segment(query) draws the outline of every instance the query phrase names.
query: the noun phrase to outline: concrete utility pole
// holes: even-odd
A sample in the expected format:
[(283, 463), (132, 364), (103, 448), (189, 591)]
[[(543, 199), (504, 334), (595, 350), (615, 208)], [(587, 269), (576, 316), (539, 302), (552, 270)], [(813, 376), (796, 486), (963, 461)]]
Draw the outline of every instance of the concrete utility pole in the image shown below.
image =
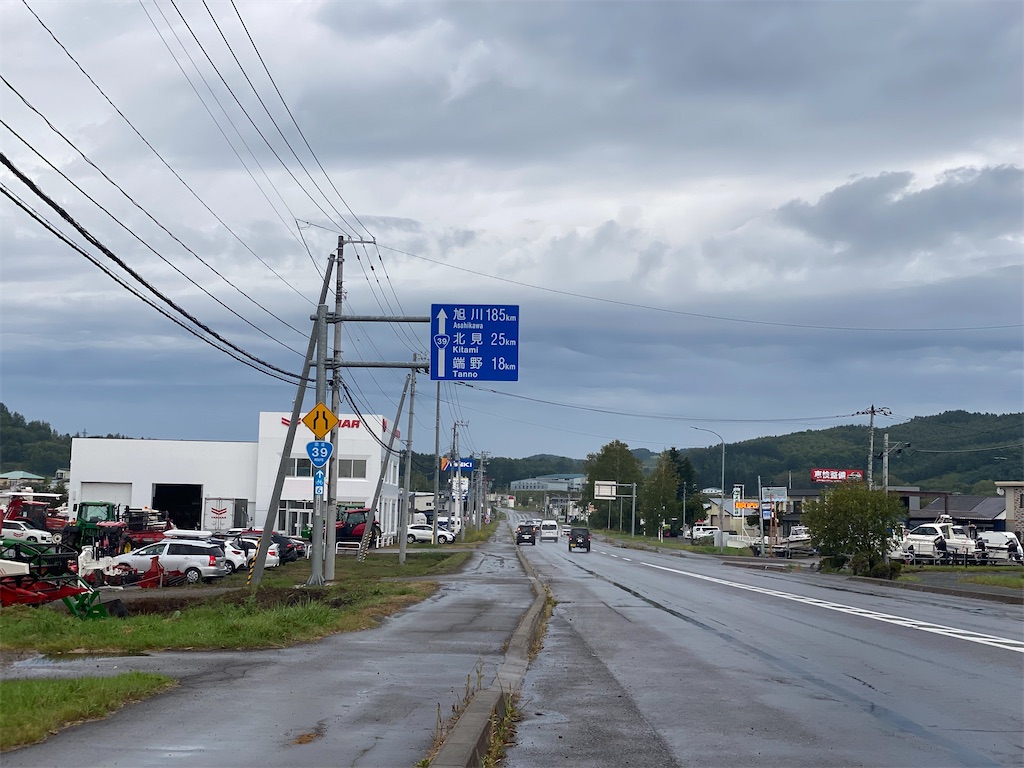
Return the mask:
[[(407, 532), (410, 519), (410, 483), (412, 467), (412, 443), (415, 391), (416, 371), (414, 367), (410, 372), (410, 407), (408, 415), (408, 432), (406, 442), (405, 473), (404, 482), (404, 499), (399, 511), (398, 531), (399, 535), (399, 564), (404, 565), (406, 560)], [(414, 353), (412, 362), (416, 362), (417, 357)]]
[[(328, 464), (328, 485), (325, 553), (325, 579), (328, 583), (335, 579), (336, 561), (336, 522), (338, 518), (338, 462), (340, 438), (340, 432), (337, 424), (331, 432), (331, 440), (333, 447), (331, 458)], [(331, 380), (331, 411), (337, 416), (341, 407), (340, 387), (341, 342), (342, 324), (340, 317), (342, 312), (343, 290), (344, 236), (339, 236), (335, 259), (335, 314), (339, 319), (334, 322), (332, 379)]]
[[(302, 377), (299, 381), (286, 436), (282, 451), (277, 475), (265, 519), (259, 545), (252, 569), (250, 585), (254, 590), (261, 582), (276, 517), (278, 513), (287, 468), (290, 462), (295, 435), (299, 423), (305, 392), (309, 382), (308, 374), (312, 365), (318, 337), (319, 326), (314, 322), (311, 332), (302, 371)], [(325, 305), (332, 272), (332, 261), (328, 258), (328, 263), (321, 289), (318, 305)]]
[[(393, 450), (395, 439), (395, 429), (392, 427), (380, 469), (378, 480), (368, 516), (360, 542), (357, 557), (357, 562), (364, 562), (369, 545), (373, 536), (373, 525), (376, 519), (376, 512), (384, 480)], [(393, 423), (397, 425), (400, 419), (406, 395), (408, 391), (413, 374), (410, 370), (405, 382), (395, 418)]]
[(877, 408), (872, 404), (868, 409), (857, 412), (853, 415), (870, 415), (869, 426), (869, 449), (867, 467), (867, 485), (869, 490), (873, 490), (873, 472), (874, 450), (874, 419), (875, 415), (891, 415), (891, 410), (886, 407), (881, 407)]
[[(313, 501), (313, 519), (311, 541), (311, 571), (306, 583), (311, 586), (320, 586), (324, 584), (323, 568), (324, 564), (324, 515), (325, 497), (314, 492)], [(317, 325), (318, 331), (317, 354), (316, 403), (323, 403), (326, 397), (326, 355), (327, 341), (326, 304), (320, 304), (317, 309)]]

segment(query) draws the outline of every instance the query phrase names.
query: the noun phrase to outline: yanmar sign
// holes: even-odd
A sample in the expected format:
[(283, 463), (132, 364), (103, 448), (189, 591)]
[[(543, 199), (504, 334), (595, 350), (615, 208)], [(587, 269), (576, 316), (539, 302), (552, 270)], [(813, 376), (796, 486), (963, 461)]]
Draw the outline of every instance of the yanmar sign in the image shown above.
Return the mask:
[(863, 471), (859, 469), (836, 469), (814, 468), (811, 471), (811, 478), (812, 482), (825, 483), (840, 483), (852, 480), (863, 480)]

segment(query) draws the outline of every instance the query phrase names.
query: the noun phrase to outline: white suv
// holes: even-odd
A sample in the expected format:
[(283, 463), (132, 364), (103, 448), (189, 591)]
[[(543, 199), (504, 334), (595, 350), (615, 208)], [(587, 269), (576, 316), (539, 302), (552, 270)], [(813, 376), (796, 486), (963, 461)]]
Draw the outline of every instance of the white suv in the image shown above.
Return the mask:
[(182, 573), (187, 584), (194, 584), (202, 580), (207, 582), (228, 575), (223, 548), (201, 540), (166, 538), (159, 542), (136, 549), (129, 553), (115, 557), (112, 562), (113, 566), (126, 565), (138, 572), (143, 573), (149, 569), (153, 558), (157, 556), (159, 564), (168, 571), (178, 571)]
[(557, 521), (549, 519), (550, 520), (542, 520), (540, 527), (540, 541), (542, 542), (549, 539), (553, 541), (557, 542), (559, 538), (559, 526)]

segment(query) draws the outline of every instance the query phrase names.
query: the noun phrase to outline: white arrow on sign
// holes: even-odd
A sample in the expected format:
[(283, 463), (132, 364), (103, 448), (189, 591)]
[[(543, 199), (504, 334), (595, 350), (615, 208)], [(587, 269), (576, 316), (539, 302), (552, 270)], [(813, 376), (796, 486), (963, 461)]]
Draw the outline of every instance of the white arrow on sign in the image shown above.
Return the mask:
[(434, 343), (437, 348), (437, 372), (439, 378), (445, 378), (445, 350), (449, 342), (449, 338), (446, 333), (446, 323), (447, 315), (442, 306), (438, 312), (437, 316), (438, 326), (438, 332), (434, 337)]

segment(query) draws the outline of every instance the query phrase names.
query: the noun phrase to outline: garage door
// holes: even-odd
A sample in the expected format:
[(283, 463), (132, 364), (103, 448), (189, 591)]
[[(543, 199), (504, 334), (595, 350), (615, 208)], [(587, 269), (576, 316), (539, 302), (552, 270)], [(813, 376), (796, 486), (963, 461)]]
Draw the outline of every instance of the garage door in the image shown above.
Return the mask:
[(127, 507), (131, 505), (132, 495), (132, 483), (116, 483), (82, 482), (81, 487), (81, 497), (78, 501), (104, 501)]

